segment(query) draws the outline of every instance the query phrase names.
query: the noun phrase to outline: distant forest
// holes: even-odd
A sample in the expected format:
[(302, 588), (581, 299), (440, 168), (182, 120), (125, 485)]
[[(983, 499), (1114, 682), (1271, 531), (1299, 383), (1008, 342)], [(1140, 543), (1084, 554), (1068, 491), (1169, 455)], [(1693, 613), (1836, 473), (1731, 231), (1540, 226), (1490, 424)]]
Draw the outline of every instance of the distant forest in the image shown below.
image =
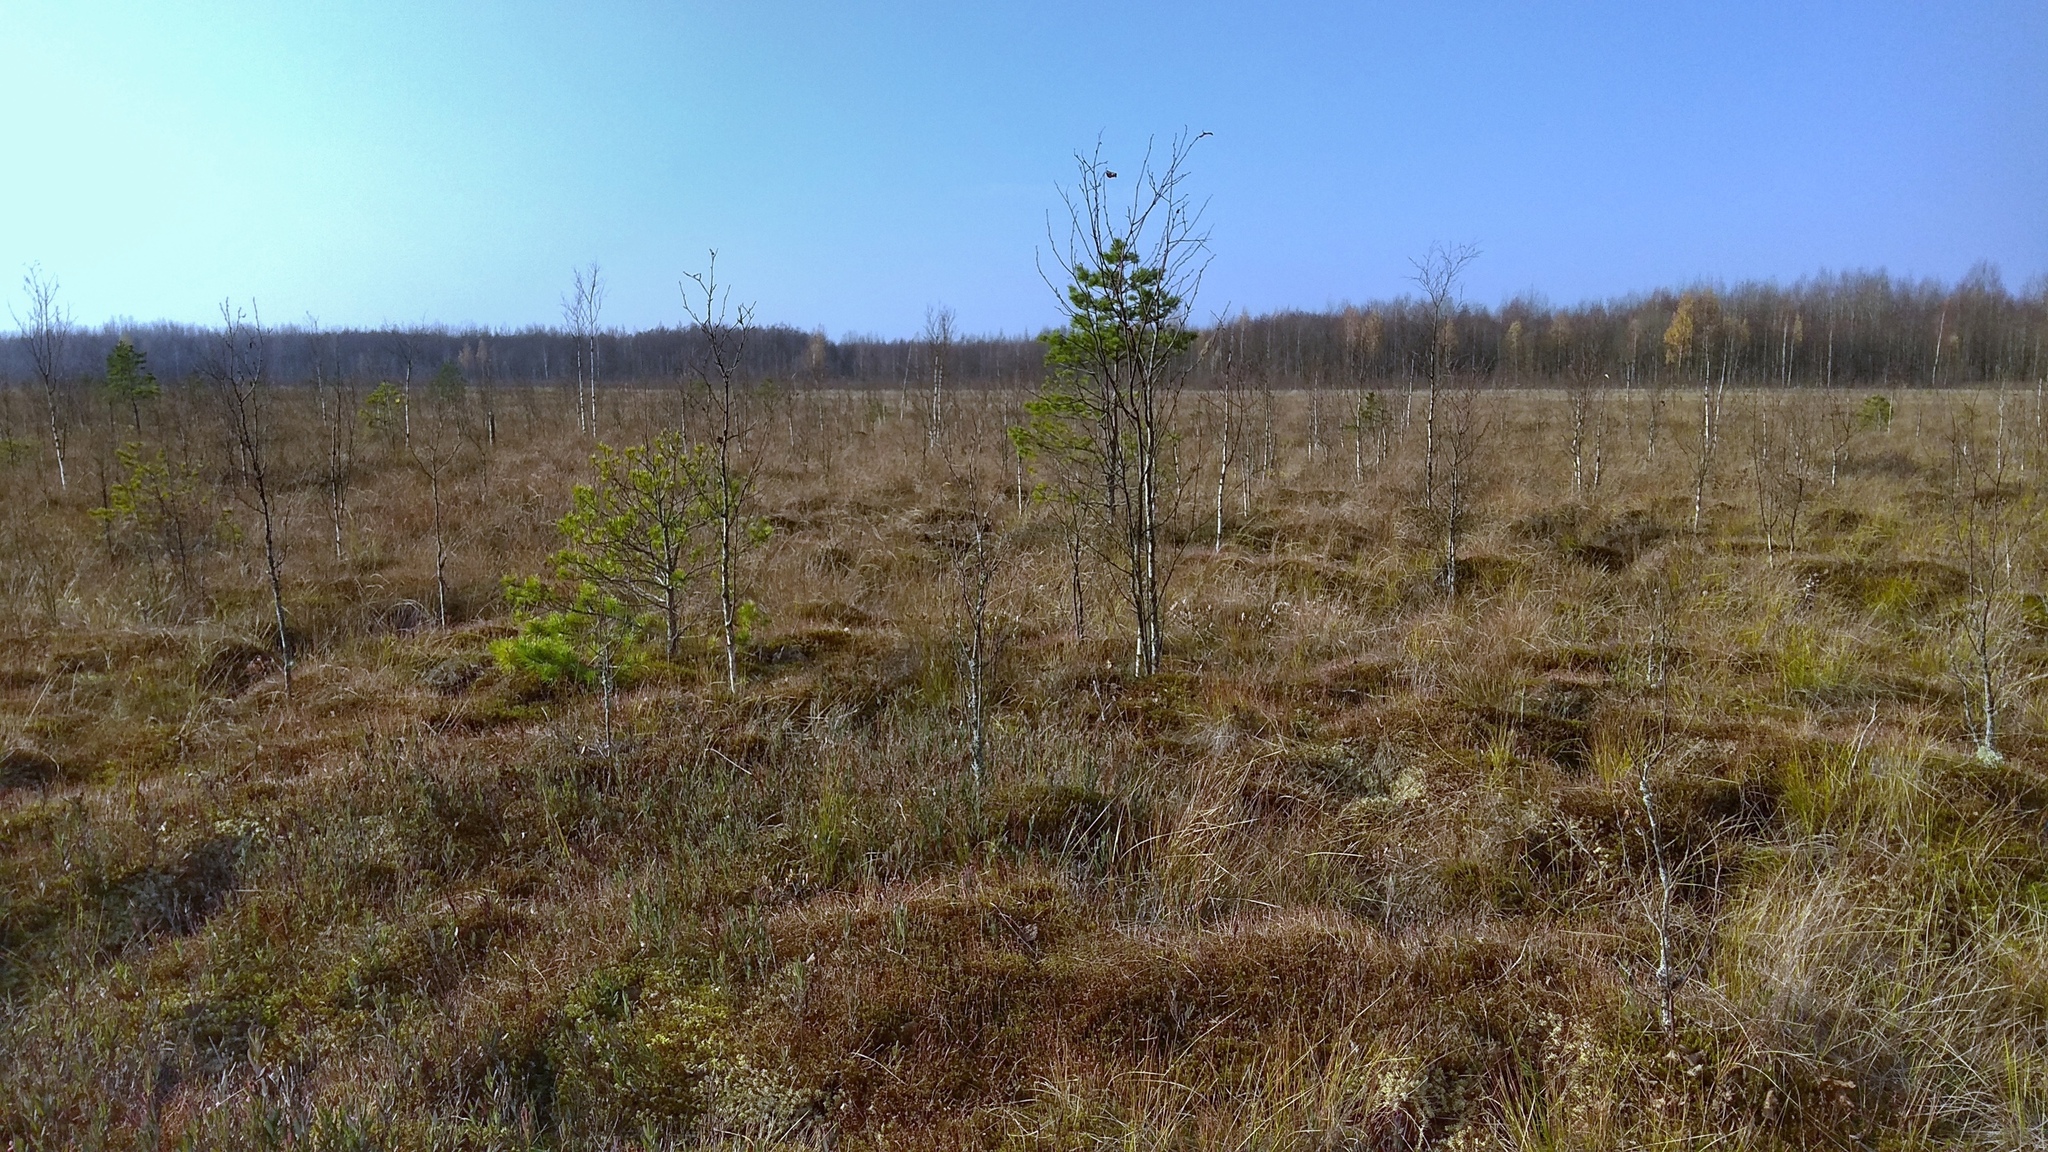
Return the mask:
[[(2014, 293), (1985, 265), (1952, 285), (1865, 272), (1813, 277), (1787, 287), (1768, 282), (1669, 290), (1565, 307), (1519, 297), (1497, 308), (1461, 306), (1453, 319), (1454, 369), (1495, 386), (1547, 386), (1571, 380), (1603, 379), (1618, 387), (1711, 375), (1751, 385), (1835, 384), (1944, 387), (2039, 378), (2048, 373), (2048, 282)], [(1222, 320), (1204, 329), (1198, 382), (1230, 371), (1278, 388), (1373, 386), (1410, 377), (1426, 366), (1431, 324), (1425, 304), (1406, 298), (1321, 312), (1292, 311)], [(392, 381), (431, 376), (451, 362), (475, 385), (569, 383), (576, 377), (578, 338), (563, 329), (468, 330), (428, 327), (318, 331), (284, 325), (268, 331), (266, 369), (270, 379), (291, 384), (323, 374)], [(787, 326), (764, 326), (749, 335), (745, 367), (756, 378), (797, 386), (894, 388), (926, 377), (934, 349), (926, 339), (829, 338)], [(97, 378), (116, 340), (129, 337), (147, 356), (150, 370), (168, 383), (203, 374), (216, 352), (218, 333), (205, 327), (160, 323), (75, 329), (67, 342), (59, 376), (81, 382)], [(638, 384), (689, 374), (701, 341), (689, 328), (658, 328), (599, 336), (599, 383)], [(1042, 373), (1041, 345), (1031, 338), (968, 338), (947, 344), (947, 377), (962, 385), (1028, 386)], [(18, 331), (0, 339), (0, 377), (20, 383), (34, 377), (25, 339)]]

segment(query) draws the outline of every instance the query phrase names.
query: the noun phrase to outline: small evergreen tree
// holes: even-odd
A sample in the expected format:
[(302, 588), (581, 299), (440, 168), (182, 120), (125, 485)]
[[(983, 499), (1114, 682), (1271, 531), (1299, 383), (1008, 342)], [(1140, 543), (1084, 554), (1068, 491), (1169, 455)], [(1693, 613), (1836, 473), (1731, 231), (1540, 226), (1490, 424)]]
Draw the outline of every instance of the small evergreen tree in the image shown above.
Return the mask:
[(130, 339), (122, 337), (107, 357), (104, 390), (110, 407), (126, 407), (130, 410), (135, 431), (139, 434), (141, 430), (140, 408), (145, 400), (154, 400), (160, 393), (160, 387), (154, 375), (148, 370), (146, 354), (136, 348)]
[(361, 405), (363, 422), (372, 432), (381, 433), (398, 426), (403, 417), (406, 402), (399, 385), (389, 381), (381, 381), (364, 398)]
[(622, 679), (635, 665), (647, 629), (645, 617), (634, 614), (623, 601), (586, 581), (565, 590), (552, 587), (537, 577), (506, 578), (504, 592), (520, 630), (516, 636), (492, 642), (491, 651), (500, 668), (552, 688), (571, 685), (597, 689), (601, 694), (605, 748), (609, 751), (613, 742), (613, 704)]
[(565, 579), (587, 583), (631, 607), (657, 615), (662, 621), (667, 656), (675, 657), (680, 641), (683, 600), (688, 582), (711, 563), (705, 534), (717, 519), (717, 509), (703, 491), (712, 470), (709, 449), (688, 443), (678, 433), (668, 432), (648, 444), (619, 451), (603, 445), (591, 459), (598, 473), (595, 484), (575, 486), (572, 510), (558, 525), (569, 545), (554, 556), (555, 569)]
[(227, 526), (200, 469), (191, 465), (176, 467), (168, 463), (162, 449), (146, 454), (142, 445), (131, 443), (117, 450), (117, 461), (124, 478), (110, 485), (106, 506), (91, 513), (108, 527), (111, 542), (122, 552), (141, 559), (152, 584), (167, 579), (187, 606), (198, 603), (205, 595), (203, 563), (206, 551), (219, 542)]
[(1129, 208), (1113, 207), (1107, 181), (1116, 177), (1097, 157), (1079, 157), (1080, 187), (1069, 200), (1073, 242), (1060, 264), (1070, 280), (1061, 297), (1065, 324), (1044, 336), (1048, 377), (1026, 409), (1028, 421), (1011, 432), (1017, 450), (1055, 473), (1055, 484), (1078, 497), (1099, 532), (1098, 552), (1122, 579), (1136, 628), (1133, 668), (1138, 676), (1157, 672), (1162, 655), (1162, 590), (1170, 574), (1173, 558), (1162, 550), (1163, 527), (1179, 488), (1165, 456), (1180, 390), (1192, 365), (1188, 307), (1207, 257), (1207, 239), (1183, 185), (1190, 140), (1177, 140), (1162, 168), (1147, 160), (1135, 177), (1136, 190)]

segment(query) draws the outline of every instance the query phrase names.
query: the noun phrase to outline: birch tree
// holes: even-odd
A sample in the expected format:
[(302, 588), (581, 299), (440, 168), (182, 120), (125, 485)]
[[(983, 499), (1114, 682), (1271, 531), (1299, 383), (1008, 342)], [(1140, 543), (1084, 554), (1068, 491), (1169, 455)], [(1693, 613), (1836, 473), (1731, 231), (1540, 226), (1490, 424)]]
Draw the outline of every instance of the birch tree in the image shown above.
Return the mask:
[(282, 533), (279, 483), (275, 474), (273, 413), (267, 378), (268, 335), (253, 304), (247, 312), (224, 300), (220, 307), (222, 326), (205, 372), (214, 390), (227, 431), (234, 473), (245, 496), (260, 520), (264, 562), (287, 698), (294, 688), (294, 660), (282, 584), (285, 543)]
[(391, 350), (398, 367), (400, 404), (398, 410), (405, 443), (409, 446), (412, 433), (413, 379), (420, 353), (420, 331), (415, 328), (394, 330), (391, 335)]
[(1244, 391), (1242, 346), (1243, 334), (1241, 325), (1224, 325), (1219, 320), (1208, 339), (1208, 351), (1212, 364), (1211, 370), (1217, 382), (1216, 403), (1218, 415), (1218, 462), (1215, 492), (1213, 553), (1220, 553), (1225, 531), (1225, 509), (1235, 441), (1240, 432), (1238, 419), (1239, 398)]
[(715, 566), (728, 691), (737, 692), (739, 680), (738, 648), (755, 610), (739, 592), (739, 565), (744, 554), (768, 539), (768, 523), (750, 512), (757, 473), (750, 449), (755, 417), (744, 373), (746, 349), (753, 330), (752, 306), (732, 306), (728, 291), (715, 279), (716, 251), (711, 252), (706, 272), (689, 274), (682, 288), (684, 307), (699, 342), (694, 374), (706, 414), (708, 461), (697, 473), (699, 498), (716, 528)]
[(2022, 552), (2036, 512), (2011, 483), (1999, 454), (1984, 442), (1976, 411), (1967, 405), (1953, 420), (1950, 433), (1951, 483), (1947, 503), (1947, 543), (1950, 556), (1966, 577), (1965, 593), (1955, 612), (1952, 625), (1958, 643), (1954, 671), (1962, 689), (1965, 717), (1981, 759), (1997, 761), (2009, 704), (2025, 680), (2017, 652), (2021, 628), (2017, 579)]
[(576, 406), (579, 431), (594, 437), (599, 435), (597, 398), (600, 358), (601, 317), (607, 291), (599, 266), (593, 262), (584, 269), (572, 270), (572, 289), (562, 300), (562, 314), (574, 340), (574, 359), (577, 393)]
[(31, 265), (23, 277), (23, 290), (27, 298), (25, 314), (15, 313), (14, 317), (44, 396), (49, 438), (54, 451), (60, 490), (68, 490), (67, 455), (68, 430), (63, 417), (60, 392), (60, 382), (65, 356), (74, 328), (71, 314), (58, 300), (59, 281), (45, 274), (39, 265)]
[(929, 399), (927, 413), (926, 452), (938, 449), (942, 440), (948, 373), (955, 334), (955, 312), (942, 304), (927, 309), (924, 332), (924, 349), (928, 361), (929, 379)]
[(990, 492), (1000, 489), (985, 484), (975, 464), (948, 460), (949, 487), (957, 502), (941, 519), (927, 540), (946, 562), (955, 587), (960, 616), (957, 639), (958, 654), (965, 681), (964, 702), (967, 722), (970, 768), (977, 796), (986, 780), (989, 763), (987, 717), (990, 694), (990, 672), (995, 653), (994, 584), (1003, 561), (1003, 550), (996, 535)]
[(1477, 390), (1468, 379), (1447, 390), (1441, 410), (1444, 475), (1435, 506), (1443, 541), (1442, 576), (1446, 592), (1453, 597), (1460, 593), (1459, 572), (1460, 545), (1473, 516), (1472, 505), (1481, 477), (1477, 467), (1477, 455), (1487, 431), (1487, 421), (1479, 406)]
[(1465, 270), (1481, 253), (1472, 244), (1434, 245), (1425, 256), (1411, 260), (1413, 271), (1411, 279), (1422, 293), (1425, 317), (1431, 329), (1423, 359), (1427, 389), (1425, 413), (1424, 476), (1424, 502), (1434, 499), (1438, 446), (1438, 419), (1440, 392), (1450, 377), (1457, 348), (1456, 318), (1460, 281)]
[[(1721, 436), (1723, 405), (1729, 374), (1731, 349), (1722, 348), (1724, 341), (1732, 342), (1734, 333), (1725, 322), (1719, 303), (1711, 292), (1684, 294), (1663, 336), (1667, 365), (1681, 372), (1692, 366), (1699, 371), (1700, 387), (1699, 431), (1694, 454), (1692, 531), (1697, 535), (1702, 524), (1704, 496)], [(1716, 380), (1717, 362), (1721, 373)]]
[(1568, 446), (1572, 467), (1573, 497), (1584, 502), (1590, 487), (1598, 484), (1598, 461), (1604, 432), (1607, 376), (1601, 369), (1607, 359), (1599, 330), (1576, 333), (1568, 320), (1561, 319), (1554, 325), (1552, 339), (1562, 359), (1566, 385)]
[(309, 328), (314, 338), (312, 383), (323, 433), (324, 458), (319, 479), (325, 492), (335, 561), (342, 564), (347, 558), (346, 536), (349, 513), (349, 494), (357, 474), (356, 435), (360, 416), (353, 382), (340, 366), (336, 340), (331, 336), (322, 338), (318, 323), (309, 317)]
[(449, 600), (447, 576), (449, 528), (444, 489), (455, 475), (474, 466), (482, 457), (482, 446), (468, 418), (467, 383), (455, 362), (445, 362), (431, 380), (416, 435), (407, 440), (407, 452), (418, 473), (428, 481), (432, 516), (437, 621), (444, 629), (449, 624)]

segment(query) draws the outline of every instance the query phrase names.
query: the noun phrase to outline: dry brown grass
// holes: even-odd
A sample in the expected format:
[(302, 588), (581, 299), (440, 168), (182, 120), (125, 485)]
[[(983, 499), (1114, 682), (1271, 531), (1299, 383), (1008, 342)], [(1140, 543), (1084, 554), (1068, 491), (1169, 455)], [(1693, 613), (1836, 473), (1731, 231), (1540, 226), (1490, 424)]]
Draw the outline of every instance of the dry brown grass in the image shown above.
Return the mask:
[[(1167, 672), (1133, 681), (1110, 580), (1091, 583), (1087, 635), (1073, 635), (1063, 536), (1042, 505), (1015, 506), (1001, 433), (1016, 397), (963, 396), (944, 457), (924, 453), (922, 415), (893, 395), (795, 394), (760, 422), (761, 507), (776, 533), (750, 563), (746, 592), (766, 609), (738, 696), (724, 692), (706, 602), (684, 656), (645, 664), (624, 693), (618, 746), (603, 746), (595, 696), (525, 685), (490, 662), (488, 643), (511, 632), (499, 579), (543, 570), (589, 449), (559, 395), (501, 397), (496, 448), (450, 485), (453, 621), (434, 626), (432, 523), (422, 481), (390, 441), (367, 433), (345, 560), (336, 561), (310, 473), (291, 485), (288, 596), (301, 649), (296, 694), (285, 698), (244, 509), (242, 533), (207, 559), (207, 603), (180, 602), (100, 537), (92, 476), (60, 495), (32, 450), (0, 467), (0, 582), (11, 604), (0, 649), (0, 1142), (25, 1147), (441, 1147), (1248, 1148), (2033, 1147), (2048, 1139), (2048, 755), (2027, 677), (2048, 667), (2033, 523), (2013, 588), (2004, 759), (1973, 757), (1949, 614), (1968, 591), (1945, 544), (1952, 416), (1984, 396), (1906, 395), (1890, 431), (1859, 433), (1792, 550), (1760, 535), (1740, 396), (1699, 537), (1692, 536), (1685, 401), (1670, 396), (1658, 455), (1644, 458), (1644, 397), (1610, 397), (1601, 484), (1574, 497), (1559, 397), (1488, 393), (1479, 507), (1455, 601), (1438, 588), (1429, 522), (1416, 511), (1416, 434), (1357, 479), (1348, 444), (1307, 459), (1301, 399), (1281, 397), (1275, 467), (1229, 495), (1226, 546), (1212, 554), (1213, 471), (1190, 482)], [(974, 482), (1000, 515), (991, 774), (976, 786), (962, 721), (959, 600), (938, 541)], [(1646, 763), (1674, 881), (1675, 1029), (1657, 1025), (1657, 882), (1639, 790)], [(2028, 509), (2045, 459), (2028, 401), (2012, 400), (1996, 445)], [(659, 390), (615, 397), (614, 443), (651, 435), (674, 404)], [(211, 425), (172, 396), (151, 433), (204, 461)], [(286, 459), (311, 465), (313, 412), (290, 396)], [(1191, 396), (1182, 465), (1207, 470), (1213, 432)]]

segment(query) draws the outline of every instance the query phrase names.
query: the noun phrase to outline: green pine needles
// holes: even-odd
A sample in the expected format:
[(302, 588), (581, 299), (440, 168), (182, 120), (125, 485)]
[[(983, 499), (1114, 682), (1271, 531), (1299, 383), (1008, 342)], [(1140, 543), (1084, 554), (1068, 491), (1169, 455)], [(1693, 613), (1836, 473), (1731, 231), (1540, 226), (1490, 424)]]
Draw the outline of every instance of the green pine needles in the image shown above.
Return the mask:
[(131, 414), (135, 430), (140, 433), (142, 424), (141, 410), (143, 402), (156, 399), (161, 389), (155, 377), (148, 369), (146, 355), (135, 347), (130, 339), (121, 338), (106, 359), (105, 394), (110, 408), (127, 407)]
[[(664, 657), (672, 661), (679, 655), (692, 582), (716, 563), (720, 496), (718, 474), (710, 449), (669, 431), (647, 443), (619, 450), (602, 444), (592, 458), (596, 481), (574, 488), (571, 511), (557, 524), (566, 545), (551, 558), (556, 584), (534, 577), (507, 577), (504, 591), (520, 627), (519, 635), (497, 642), (492, 651), (502, 668), (548, 686), (573, 685), (601, 690), (609, 699), (622, 678), (638, 666), (657, 637)], [(739, 534), (751, 546), (765, 541), (771, 532), (765, 519), (748, 517)], [(742, 641), (761, 614), (751, 601), (740, 606)]]
[(1064, 325), (1045, 335), (1047, 379), (1026, 408), (1027, 420), (1010, 434), (1021, 457), (1032, 461), (1059, 496), (1076, 511), (1075, 542), (1092, 535), (1097, 553), (1119, 576), (1134, 624), (1133, 673), (1142, 676), (1158, 671), (1163, 654), (1163, 589), (1171, 577), (1173, 557), (1160, 547), (1180, 486), (1165, 451), (1196, 338), (1187, 318), (1206, 261), (1207, 238), (1185, 186), (1187, 157), (1196, 139), (1178, 138), (1160, 166), (1149, 155), (1136, 172), (1129, 204), (1113, 204), (1109, 182), (1118, 176), (1097, 156), (1078, 156), (1079, 182), (1069, 199), (1071, 239), (1059, 262), (1068, 282), (1060, 296)]

